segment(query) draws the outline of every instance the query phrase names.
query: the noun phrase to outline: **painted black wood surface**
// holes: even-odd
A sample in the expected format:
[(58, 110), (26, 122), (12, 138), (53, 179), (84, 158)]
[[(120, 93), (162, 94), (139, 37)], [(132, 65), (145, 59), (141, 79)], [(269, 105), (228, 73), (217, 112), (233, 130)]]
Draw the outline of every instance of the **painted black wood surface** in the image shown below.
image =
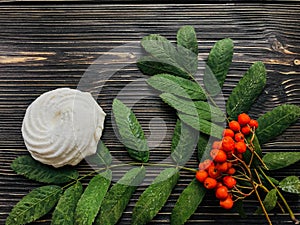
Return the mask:
[[(0, 224), (4, 224), (10, 210), (28, 192), (41, 184), (33, 182), (15, 174), (10, 167), (11, 161), (20, 155), (28, 154), (22, 139), (21, 132), (22, 119), (29, 104), (42, 93), (60, 87), (76, 88), (82, 81), (83, 76), (90, 66), (95, 64), (101, 67), (107, 62), (111, 68), (121, 60), (129, 64), (108, 78), (92, 79), (87, 88), (97, 99), (108, 115), (103, 139), (115, 157), (129, 160), (122, 146), (116, 139), (111, 124), (110, 114), (112, 100), (132, 81), (131, 88), (121, 92), (129, 104), (139, 99), (133, 108), (148, 136), (152, 135), (153, 141), (163, 136), (160, 146), (152, 149), (151, 158), (152, 162), (158, 162), (169, 155), (170, 141), (175, 121), (174, 111), (169, 108), (142, 82), (135, 82), (140, 78), (147, 78), (137, 68), (128, 55), (131, 51), (108, 53), (113, 49), (128, 43), (137, 44), (144, 35), (158, 33), (175, 42), (177, 28), (183, 25), (194, 25), (199, 41), (199, 58), (206, 58), (211, 47), (217, 40), (228, 37), (232, 38), (235, 46), (233, 63), (223, 90), (225, 99), (243, 74), (252, 63), (259, 60), (265, 63), (268, 73), (268, 79), (266, 89), (251, 110), (251, 115), (256, 117), (282, 103), (300, 104), (300, 28), (299, 21), (300, 11), (299, 4), (194, 4), (190, 5), (180, 4), (126, 4), (111, 5), (89, 4), (29, 4), (24, 5), (20, 3), (11, 5), (1, 5), (0, 10), (0, 218)], [(212, 195), (208, 195), (197, 211), (186, 224), (267, 224), (263, 216), (254, 216), (250, 213), (256, 210), (257, 204), (252, 197), (244, 203), (249, 218), (242, 219), (235, 213), (231, 213), (221, 210)], [(300, 122), (297, 122), (282, 135), (263, 146), (264, 152), (275, 151), (300, 151)], [(194, 176), (190, 173), (182, 172), (180, 181), (165, 206), (150, 224), (169, 224), (170, 213), (176, 200), (183, 189)], [(119, 224), (129, 224), (133, 206), (145, 187), (139, 187), (129, 204)], [(299, 163), (273, 174), (280, 180), (288, 174), (300, 176)], [(275, 224), (291, 224), (288, 214), (282, 214), (278, 210), (270, 215)], [(295, 213), (300, 217), (300, 198), (289, 194), (288, 199)], [(92, 170), (84, 161), (78, 167), (82, 175)], [(51, 215), (47, 215), (34, 224), (50, 224)], [(196, 157), (193, 157), (188, 164), (189, 167), (197, 167)], [(153, 93), (142, 99), (138, 98), (149, 93)], [(106, 60), (94, 62), (100, 57)], [(164, 119), (165, 127), (160, 124)]]

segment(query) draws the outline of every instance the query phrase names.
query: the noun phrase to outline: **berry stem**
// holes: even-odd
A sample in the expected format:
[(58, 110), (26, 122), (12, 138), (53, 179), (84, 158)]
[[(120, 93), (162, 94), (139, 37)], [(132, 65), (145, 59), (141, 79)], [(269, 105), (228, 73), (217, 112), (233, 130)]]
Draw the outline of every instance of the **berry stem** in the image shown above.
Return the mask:
[(249, 176), (249, 181), (251, 184), (256, 195), (261, 207), (264, 214), (269, 225), (272, 225), (272, 223), (269, 217), (268, 212), (267, 212), (265, 207), (260, 197), (259, 193), (257, 189), (257, 185), (253, 178), (252, 172), (251, 171), (247, 164), (242, 160), (237, 157), (235, 158), (243, 165), (244, 169), (248, 172)]
[(283, 202), (287, 210), (288, 211), (291, 218), (294, 223), (295, 224), (299, 224), (300, 222), (295, 216), (288, 204), (286, 200), (277, 187), (269, 178), (265, 173), (263, 170), (264, 169), (259, 168), (260, 171), (266, 179), (272, 186), (272, 187), (276, 189), (279, 196)]
[[(241, 191), (241, 190), (236, 187), (233, 187), (235, 188), (231, 191), (234, 192), (241, 194), (243, 196), (247, 197), (251, 195), (254, 191), (254, 189), (252, 189), (249, 193), (245, 193)], [(256, 187), (257, 189), (257, 184)]]
[(251, 166), (254, 155), (256, 156), (256, 157), (260, 162), (266, 170), (269, 170), (267, 166), (262, 159), (259, 154), (255, 151), (255, 147), (254, 146), (253, 141), (255, 137), (255, 133), (253, 130), (252, 136), (250, 140), (250, 144), (249, 142), (248, 147), (249, 148), (252, 154), (251, 157), (250, 161), (248, 165), (249, 168)]
[(267, 212), (265, 207), (256, 188), (257, 187), (253, 186), (255, 193), (260, 204), (262, 209), (269, 224), (270, 225), (272, 225), (272, 223), (269, 217), (268, 212)]
[[(248, 167), (251, 167), (252, 161), (253, 163), (254, 153), (252, 152), (255, 152), (251, 150), (251, 157), (248, 164)], [(249, 149), (250, 149), (250, 148), (249, 147)]]
[(243, 189), (249, 189), (253, 190), (252, 187), (248, 186), (236, 185), (236, 187)]
[(270, 170), (269, 169), (262, 159), (256, 151), (254, 151), (255, 156), (257, 157), (260, 162), (266, 170)]
[(257, 178), (260, 185), (264, 185), (263, 184), (260, 177), (256, 168), (254, 168), (254, 172), (255, 172)]
[(71, 186), (77, 182), (87, 177), (91, 176), (96, 173), (98, 173), (105, 170), (115, 168), (129, 166), (151, 166), (170, 167), (175, 167), (184, 170), (189, 171), (195, 173), (198, 171), (195, 169), (190, 168), (182, 166), (172, 164), (152, 163), (151, 163), (131, 162), (130, 163), (126, 163), (115, 165), (108, 166), (100, 168), (82, 176), (75, 180), (74, 180), (62, 187), (62, 189), (65, 189)]

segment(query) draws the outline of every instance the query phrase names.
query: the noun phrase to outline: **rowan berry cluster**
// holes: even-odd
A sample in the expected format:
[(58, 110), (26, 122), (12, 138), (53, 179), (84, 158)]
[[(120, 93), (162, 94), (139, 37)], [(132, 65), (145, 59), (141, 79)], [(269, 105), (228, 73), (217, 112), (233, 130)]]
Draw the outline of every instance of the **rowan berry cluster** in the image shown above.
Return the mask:
[(237, 157), (241, 160), (243, 159), (243, 153), (245, 153), (247, 149), (247, 145), (245, 137), (251, 133), (253, 133), (258, 126), (258, 121), (251, 119), (247, 114), (243, 113), (238, 116), (238, 121), (233, 120), (228, 123), (228, 128), (224, 129), (222, 140), (216, 141), (213, 142), (210, 152), (210, 158), (205, 160), (199, 164), (199, 168), (196, 174), (196, 179), (203, 184), (205, 188), (214, 190), (215, 192), (216, 198), (220, 200), (220, 207), (227, 209), (231, 209), (234, 203), (232, 189), (236, 188), (236, 180), (234, 176), (238, 162)]

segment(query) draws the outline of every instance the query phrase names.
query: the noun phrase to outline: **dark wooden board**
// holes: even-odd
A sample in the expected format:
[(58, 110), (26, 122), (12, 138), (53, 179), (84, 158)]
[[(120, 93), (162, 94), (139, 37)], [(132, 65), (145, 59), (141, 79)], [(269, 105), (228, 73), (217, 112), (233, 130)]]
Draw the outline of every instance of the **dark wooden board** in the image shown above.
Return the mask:
[[(251, 115), (256, 117), (282, 103), (300, 104), (300, 27), (299, 22), (300, 10), (299, 5), (238, 4), (200, 5), (167, 5), (163, 4), (149, 5), (23, 5), (1, 6), (0, 11), (0, 160), (0, 224), (4, 224), (5, 219), (12, 208), (22, 197), (39, 184), (16, 175), (10, 168), (10, 164), (17, 156), (27, 154), (20, 131), (23, 117), (27, 106), (42, 93), (60, 87), (76, 88), (90, 65), (95, 65), (95, 60), (104, 55), (107, 63), (113, 67), (118, 61), (111, 61), (108, 52), (116, 47), (129, 43), (137, 44), (143, 36), (153, 33), (160, 33), (174, 42), (178, 27), (189, 24), (195, 27), (199, 41), (199, 58), (206, 58), (211, 47), (217, 40), (227, 37), (233, 38), (235, 46), (233, 63), (223, 90), (225, 100), (242, 75), (253, 62), (260, 60), (265, 63), (268, 73), (267, 87), (251, 110)], [(175, 120), (174, 111), (164, 105), (146, 85), (136, 82), (131, 88), (123, 93), (129, 104), (139, 99), (141, 100), (133, 107), (148, 137), (153, 130), (154, 139), (167, 131), (159, 147), (152, 151), (151, 161), (160, 161), (169, 155), (170, 141)], [(128, 84), (146, 76), (140, 73), (134, 64), (130, 64), (114, 74), (108, 79), (93, 79), (88, 87), (108, 115), (103, 139), (116, 157), (127, 157), (121, 145), (116, 139), (111, 124), (110, 115), (112, 99)], [(245, 208), (250, 217), (242, 219), (235, 213), (226, 212), (220, 209), (211, 194), (205, 200), (187, 224), (267, 224), (262, 216), (252, 216), (251, 212), (255, 211), (257, 205), (253, 199), (246, 200)], [(298, 121), (282, 135), (263, 146), (264, 152), (275, 151), (300, 151), (300, 122)], [(170, 212), (180, 193), (193, 175), (183, 171), (181, 178), (166, 205), (150, 224), (169, 224)], [(139, 187), (128, 206), (119, 224), (130, 224), (131, 211), (138, 197), (145, 187)], [(280, 179), (289, 174), (300, 176), (299, 163), (273, 175)], [(276, 211), (270, 215), (275, 224), (291, 224), (288, 215)], [(296, 214), (300, 218), (300, 198), (289, 194), (288, 199)], [(148, 128), (152, 118), (164, 119), (167, 130), (158, 122), (152, 121), (153, 128)], [(78, 168), (83, 173), (92, 170), (84, 161)], [(50, 215), (48, 215), (35, 224), (49, 224)], [(187, 165), (191, 167), (197, 167), (195, 156)], [(125, 55), (117, 51), (113, 55), (119, 59)], [(153, 93), (143, 100), (139, 98), (149, 92)], [(98, 87), (102, 88), (101, 93), (96, 92)], [(102, 68), (102, 62), (96, 64)]]

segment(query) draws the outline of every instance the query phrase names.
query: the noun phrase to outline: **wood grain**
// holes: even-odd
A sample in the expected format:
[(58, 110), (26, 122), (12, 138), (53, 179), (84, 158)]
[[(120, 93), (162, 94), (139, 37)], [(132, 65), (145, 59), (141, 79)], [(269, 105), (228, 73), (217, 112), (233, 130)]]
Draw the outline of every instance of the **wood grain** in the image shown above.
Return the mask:
[[(92, 93), (108, 115), (103, 139), (116, 159), (129, 160), (121, 144), (116, 140), (110, 117), (112, 99), (117, 96), (126, 100), (127, 104), (134, 104), (133, 108), (153, 146), (151, 153), (151, 161), (158, 162), (169, 156), (170, 142), (175, 120), (174, 111), (164, 105), (150, 88), (137, 79), (148, 77), (139, 72), (126, 52), (109, 52), (114, 48), (128, 43), (137, 44), (143, 36), (152, 33), (160, 33), (174, 42), (177, 30), (180, 26), (189, 24), (195, 27), (199, 41), (199, 59), (205, 59), (212, 45), (221, 38), (229, 37), (234, 40), (234, 59), (223, 92), (225, 99), (243, 74), (253, 62), (260, 60), (265, 63), (268, 73), (267, 87), (262, 95), (252, 107), (250, 114), (256, 117), (282, 103), (300, 104), (300, 44), (299, 5), (295, 4), (286, 5), (250, 4), (186, 5), (182, 4), (130, 5), (100, 5), (71, 4), (62, 6), (54, 5), (5, 5), (0, 8), (0, 178), (0, 224), (4, 224), (5, 219), (13, 206), (27, 193), (40, 184), (29, 181), (15, 174), (10, 168), (11, 161), (19, 155), (27, 154), (20, 131), (24, 113), (29, 104), (42, 93), (60, 87), (77, 88), (79, 83)], [(238, 215), (225, 212), (218, 207), (213, 197), (209, 195), (187, 224), (266, 224), (263, 217), (250, 215), (258, 207), (252, 198), (246, 201), (245, 207), (250, 216), (242, 220)], [(300, 122), (298, 121), (281, 136), (263, 146), (264, 152), (275, 151), (300, 151)], [(150, 224), (169, 224), (170, 212), (180, 193), (193, 175), (183, 171), (181, 178), (168, 202), (159, 214)], [(112, 71), (121, 62), (129, 64), (106, 79), (103, 74), (91, 77), (84, 83), (83, 74), (91, 69), (90, 65)], [(146, 187), (138, 187), (119, 224), (130, 224), (131, 212), (138, 197)], [(273, 175), (280, 179), (289, 174), (300, 175), (299, 163)], [(278, 224), (289, 224), (288, 214), (281, 214), (278, 210), (270, 216)], [(289, 196), (289, 202), (299, 218), (300, 201), (298, 197)], [(84, 174), (93, 169), (83, 162), (78, 168)], [(50, 214), (35, 224), (49, 224)], [(197, 167), (195, 155), (186, 166)], [(94, 61), (102, 56), (103, 61)], [(122, 173), (121, 169), (114, 172), (118, 174)], [(159, 139), (160, 145), (156, 146)]]

